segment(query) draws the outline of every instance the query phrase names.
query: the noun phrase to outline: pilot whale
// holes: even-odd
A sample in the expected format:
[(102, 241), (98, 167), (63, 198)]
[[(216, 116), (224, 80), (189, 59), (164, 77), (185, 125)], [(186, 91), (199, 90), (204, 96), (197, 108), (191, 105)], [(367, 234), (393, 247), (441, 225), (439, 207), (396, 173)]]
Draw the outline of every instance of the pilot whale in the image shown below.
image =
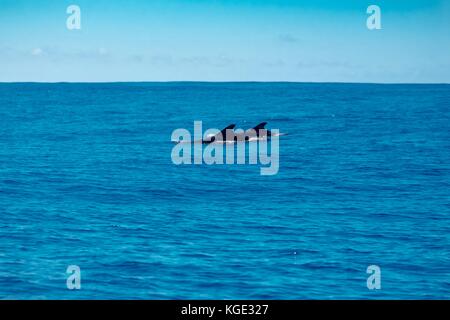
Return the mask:
[(279, 133), (277, 129), (276, 132), (266, 129), (267, 122), (263, 122), (252, 128), (246, 130), (238, 129), (234, 130), (236, 126), (235, 124), (231, 124), (215, 134), (207, 135), (200, 140), (196, 140), (192, 141), (191, 140), (183, 141), (174, 141), (177, 143), (189, 143), (200, 144), (223, 143), (231, 143), (242, 142), (249, 141), (247, 142), (262, 140), (268, 140), (272, 137), (286, 135), (286, 133)]
[[(261, 167), (261, 175), (273, 175), (277, 173), (279, 168), (279, 141), (278, 136), (282, 135), (278, 129), (265, 130), (266, 122), (261, 123), (253, 128), (245, 130), (241, 129), (235, 129), (235, 124), (231, 124), (220, 131), (216, 129), (202, 131), (202, 121), (194, 121), (194, 136), (186, 129), (180, 128), (173, 131), (170, 139), (177, 144), (173, 147), (171, 155), (172, 161), (175, 165), (184, 164), (247, 164), (252, 164), (271, 165), (267, 167)], [(261, 143), (252, 143), (249, 141), (258, 141), (261, 140)], [(271, 138), (271, 143), (265, 143)]]

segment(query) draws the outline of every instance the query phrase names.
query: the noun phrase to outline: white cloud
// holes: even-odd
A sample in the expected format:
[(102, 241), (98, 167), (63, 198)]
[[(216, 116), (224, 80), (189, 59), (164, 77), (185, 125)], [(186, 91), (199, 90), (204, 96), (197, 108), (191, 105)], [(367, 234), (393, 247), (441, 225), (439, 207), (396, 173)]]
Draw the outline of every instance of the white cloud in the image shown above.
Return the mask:
[(35, 56), (39, 56), (43, 54), (44, 53), (42, 49), (40, 48), (34, 48), (31, 52), (32, 55)]
[(102, 47), (102, 49), (101, 47), (98, 51), (99, 55), (103, 56), (108, 54), (108, 53), (107, 49), (106, 49)]

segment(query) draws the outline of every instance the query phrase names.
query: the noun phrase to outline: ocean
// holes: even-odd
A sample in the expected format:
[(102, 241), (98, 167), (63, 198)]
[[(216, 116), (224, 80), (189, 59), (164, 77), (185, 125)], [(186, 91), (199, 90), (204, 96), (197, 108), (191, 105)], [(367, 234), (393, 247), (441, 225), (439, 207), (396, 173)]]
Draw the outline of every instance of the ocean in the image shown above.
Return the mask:
[[(175, 83), (135, 83), (59, 84), (13, 83), (0, 85), (0, 298), (7, 299), (417, 299), (450, 299), (450, 85), (410, 85), (295, 83)], [(288, 134), (279, 138), (279, 171), (273, 175), (261, 175), (259, 165), (175, 165), (170, 157), (174, 146), (170, 136), (177, 127), (193, 131), (195, 121), (203, 121), (203, 128), (222, 128), (232, 123), (245, 130), (263, 121), (268, 121), (267, 127)], [(367, 268), (373, 264), (381, 268), (380, 289), (369, 290)], [(69, 265), (80, 267), (80, 289), (68, 290)]]

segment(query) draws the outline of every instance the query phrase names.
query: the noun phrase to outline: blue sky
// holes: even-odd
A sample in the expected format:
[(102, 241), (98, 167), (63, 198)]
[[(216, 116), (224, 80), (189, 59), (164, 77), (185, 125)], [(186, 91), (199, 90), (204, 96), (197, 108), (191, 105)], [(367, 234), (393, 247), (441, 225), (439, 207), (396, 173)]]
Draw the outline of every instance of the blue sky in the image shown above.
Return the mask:
[[(126, 1), (102, 0), (0, 0), (0, 81), (178, 81), (182, 80), (203, 81), (292, 81), (349, 82), (450, 82), (450, 0), (369, 0), (318, 0), (312, 1), (296, 0), (130, 0)], [(366, 26), (367, 7), (372, 4), (380, 6), (382, 14), (382, 30), (368, 30)], [(66, 7), (76, 3), (81, 9), (81, 30), (67, 30), (66, 25)]]

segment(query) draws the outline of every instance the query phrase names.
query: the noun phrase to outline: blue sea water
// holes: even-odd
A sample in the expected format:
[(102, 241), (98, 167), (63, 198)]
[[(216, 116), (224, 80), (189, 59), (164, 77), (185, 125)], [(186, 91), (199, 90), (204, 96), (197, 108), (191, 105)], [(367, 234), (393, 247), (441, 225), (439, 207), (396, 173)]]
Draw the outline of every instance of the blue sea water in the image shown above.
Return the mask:
[[(296, 83), (115, 83), (111, 84), (0, 84), (0, 299), (185, 299), (377, 299), (450, 298), (450, 85), (302, 84)], [(277, 175), (260, 176), (260, 165), (173, 165), (171, 132), (179, 127), (193, 131), (193, 120), (202, 120), (204, 128), (221, 128), (231, 123), (245, 129), (263, 121), (289, 135), (280, 137), (280, 167)], [(370, 264), (381, 267), (381, 290), (368, 290), (366, 269)], [(81, 269), (81, 290), (67, 290), (68, 265), (78, 265)]]

